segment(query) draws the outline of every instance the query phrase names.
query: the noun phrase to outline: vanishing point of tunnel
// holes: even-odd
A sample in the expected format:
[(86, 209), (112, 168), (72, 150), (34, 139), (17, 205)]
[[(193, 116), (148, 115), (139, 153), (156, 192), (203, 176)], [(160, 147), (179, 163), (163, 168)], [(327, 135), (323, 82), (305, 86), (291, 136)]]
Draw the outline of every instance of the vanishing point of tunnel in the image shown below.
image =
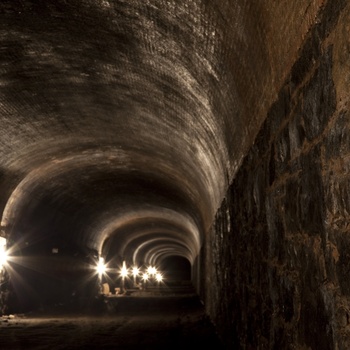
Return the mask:
[(350, 24), (350, 4), (345, 0), (256, 0), (1, 0), (0, 5), (0, 304), (3, 316), (71, 303), (72, 295), (83, 309), (98, 295), (124, 294), (131, 290), (145, 291), (149, 287), (191, 285), (224, 346), (230, 349), (350, 349), (350, 343)]

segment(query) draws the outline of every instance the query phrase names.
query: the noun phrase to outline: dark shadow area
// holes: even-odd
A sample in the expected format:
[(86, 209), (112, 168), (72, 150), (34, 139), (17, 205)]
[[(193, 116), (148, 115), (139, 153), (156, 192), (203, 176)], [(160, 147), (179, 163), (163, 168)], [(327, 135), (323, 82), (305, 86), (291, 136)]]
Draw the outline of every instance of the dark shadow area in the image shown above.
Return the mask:
[(180, 256), (170, 256), (163, 259), (161, 263), (160, 268), (162, 271), (166, 271), (166, 279), (169, 281), (191, 281), (191, 267), (190, 263), (187, 259)]
[(39, 310), (23, 314), (2, 316), (0, 326), (2, 335), (1, 340), (1, 347), (12, 349), (114, 349), (176, 349), (183, 347), (224, 349), (218, 338), (213, 325), (210, 320), (205, 314), (201, 301), (188, 284), (184, 283), (182, 288), (174, 288), (164, 285), (158, 288), (145, 291), (130, 291), (124, 296), (107, 296), (101, 295), (95, 299), (94, 309), (79, 309), (78, 305), (57, 305), (51, 309)]

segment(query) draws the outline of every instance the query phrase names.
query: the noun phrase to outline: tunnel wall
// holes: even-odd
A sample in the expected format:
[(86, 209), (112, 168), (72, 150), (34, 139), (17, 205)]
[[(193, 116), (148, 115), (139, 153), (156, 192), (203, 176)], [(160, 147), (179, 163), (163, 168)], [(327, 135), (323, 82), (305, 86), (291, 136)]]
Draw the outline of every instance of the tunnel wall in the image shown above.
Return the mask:
[(206, 308), (227, 348), (260, 349), (350, 349), (350, 241), (349, 234), (350, 192), (350, 115), (348, 90), (350, 79), (350, 43), (349, 39), (350, 7), (345, 1), (328, 2), (319, 20), (306, 37), (298, 58), (270, 110), (252, 148), (246, 156), (240, 169), (227, 192), (203, 248), (203, 254), (208, 254), (205, 263), (205, 289), (202, 293)]

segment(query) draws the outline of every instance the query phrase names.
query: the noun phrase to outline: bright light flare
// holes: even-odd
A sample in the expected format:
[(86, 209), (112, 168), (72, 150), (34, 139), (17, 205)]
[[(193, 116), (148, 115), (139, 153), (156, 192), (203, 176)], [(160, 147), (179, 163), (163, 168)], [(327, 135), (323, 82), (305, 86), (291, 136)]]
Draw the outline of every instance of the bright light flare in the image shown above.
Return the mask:
[(124, 261), (123, 264), (123, 265), (120, 271), (120, 274), (123, 278), (127, 276), (128, 274), (128, 268), (127, 270), (126, 265)]
[(155, 275), (156, 279), (157, 282), (162, 282), (163, 278), (163, 277), (160, 273), (156, 273), (156, 277)]
[(6, 264), (8, 257), (8, 255), (6, 249), (6, 244), (7, 240), (3, 237), (0, 237), (0, 271), (5, 264)]
[(0, 267), (1, 267), (6, 264), (8, 256), (6, 251), (4, 249), (0, 249)]
[(144, 273), (142, 276), (143, 281), (147, 281), (149, 278), (149, 277), (148, 273)]
[(151, 276), (156, 274), (157, 272), (156, 268), (152, 266), (148, 267), (147, 271), (150, 276), (151, 274)]
[(133, 267), (132, 272), (133, 276), (135, 277), (139, 275), (140, 271), (138, 267)]
[(104, 262), (104, 258), (100, 257), (99, 260), (99, 261), (96, 267), (96, 270), (100, 276), (106, 272), (106, 266)]

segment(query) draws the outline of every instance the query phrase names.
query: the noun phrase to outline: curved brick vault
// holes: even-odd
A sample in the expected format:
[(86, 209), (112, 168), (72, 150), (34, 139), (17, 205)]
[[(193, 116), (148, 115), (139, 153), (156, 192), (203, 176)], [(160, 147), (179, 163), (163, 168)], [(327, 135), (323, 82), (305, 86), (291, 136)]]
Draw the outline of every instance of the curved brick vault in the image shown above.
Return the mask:
[[(2, 235), (6, 237), (17, 260), (12, 267), (18, 275), (24, 272), (36, 281), (41, 279), (32, 272), (36, 269), (56, 280), (68, 267), (75, 271), (87, 257), (100, 255), (139, 264), (158, 264), (172, 256), (185, 258), (191, 265), (193, 283), (204, 299), (206, 285), (204, 274), (213, 259), (203, 248), (222, 202), (243, 161), (288, 77), (321, 13), (330, 1), (306, 1), (296, 4), (289, 1), (237, 1), (117, 0), (42, 0), (2, 0), (0, 6), (1, 19), (0, 24), (0, 206)], [(338, 13), (343, 6), (340, 0), (328, 11)], [(25, 256), (37, 259), (28, 263)]]

